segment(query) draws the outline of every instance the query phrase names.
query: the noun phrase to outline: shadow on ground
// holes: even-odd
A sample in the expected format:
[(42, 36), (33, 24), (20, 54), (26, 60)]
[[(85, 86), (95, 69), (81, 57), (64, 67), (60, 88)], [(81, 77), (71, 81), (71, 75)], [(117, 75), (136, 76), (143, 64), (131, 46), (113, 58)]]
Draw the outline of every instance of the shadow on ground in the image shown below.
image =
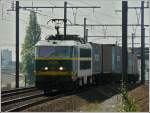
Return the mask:
[[(117, 84), (119, 83), (115, 84), (111, 83), (112, 84), (107, 85), (109, 84), (104, 84), (100, 85), (95, 88), (91, 88), (91, 90), (86, 91), (83, 93), (78, 94), (76, 95), (84, 99), (90, 103), (95, 102), (101, 102), (108, 99), (117, 94), (120, 94), (121, 84)], [(129, 91), (134, 89), (138, 87), (139, 86), (140, 86), (139, 82), (138, 84), (130, 84), (127, 86), (128, 90)]]

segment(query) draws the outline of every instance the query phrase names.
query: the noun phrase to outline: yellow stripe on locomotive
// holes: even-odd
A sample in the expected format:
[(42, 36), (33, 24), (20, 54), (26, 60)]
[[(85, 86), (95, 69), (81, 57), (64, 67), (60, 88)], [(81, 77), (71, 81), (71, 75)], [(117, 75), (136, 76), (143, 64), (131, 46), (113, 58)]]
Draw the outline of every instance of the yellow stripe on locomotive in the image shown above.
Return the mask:
[(40, 57), (36, 57), (35, 60), (92, 60), (92, 58), (91, 57), (79, 58), (52, 58)]

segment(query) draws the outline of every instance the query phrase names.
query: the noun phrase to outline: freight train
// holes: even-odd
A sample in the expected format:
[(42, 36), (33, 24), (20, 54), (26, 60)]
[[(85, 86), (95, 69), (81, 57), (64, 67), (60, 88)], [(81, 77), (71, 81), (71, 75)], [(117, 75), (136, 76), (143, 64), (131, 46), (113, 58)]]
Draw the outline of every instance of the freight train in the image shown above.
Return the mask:
[[(53, 90), (59, 90), (67, 88), (68, 89), (72, 89), (89, 84), (98, 84), (104, 82), (121, 81), (122, 65), (122, 56), (121, 47), (111, 44), (98, 44), (90, 42), (86, 42), (82, 39), (75, 35), (67, 35), (67, 37), (63, 38), (63, 34), (58, 36), (49, 36), (46, 40), (42, 40), (37, 43), (35, 48), (35, 69), (34, 74), (36, 77), (36, 87), (40, 89), (44, 90), (45, 94), (49, 93)], [(134, 54), (130, 53), (128, 53), (128, 82), (135, 82), (138, 80), (139, 76), (137, 58)]]

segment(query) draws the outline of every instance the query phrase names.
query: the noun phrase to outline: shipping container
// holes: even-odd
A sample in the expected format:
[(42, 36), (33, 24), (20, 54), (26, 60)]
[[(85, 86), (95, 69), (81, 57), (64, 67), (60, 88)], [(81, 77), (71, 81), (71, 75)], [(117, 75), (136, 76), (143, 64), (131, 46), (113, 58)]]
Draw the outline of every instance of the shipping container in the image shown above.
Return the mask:
[(92, 49), (92, 72), (94, 75), (99, 74), (101, 74), (102, 70), (102, 59), (101, 61), (102, 57), (101, 59), (102, 55), (101, 45), (99, 44), (91, 43)]
[(134, 62), (133, 66), (133, 70), (134, 74), (138, 75), (139, 74), (138, 63), (138, 59), (136, 55), (134, 53), (133, 58), (134, 56), (133, 60), (134, 59), (133, 63)]
[(121, 47), (115, 46), (113, 47), (112, 48), (112, 73), (116, 74), (120, 74), (122, 71), (122, 52), (120, 51), (122, 51)]
[(109, 44), (104, 44), (106, 45), (102, 45), (102, 53), (103, 51), (102, 58), (102, 70), (103, 74), (106, 73), (112, 73), (112, 47), (115, 45)]
[(133, 55), (130, 53), (128, 53), (128, 74), (133, 74)]
[[(103, 45), (102, 46), (102, 68), (103, 78), (110, 81), (111, 80), (120, 81), (122, 77), (122, 49), (121, 47), (110, 44), (105, 44)], [(129, 80), (133, 81), (137, 81), (138, 79), (139, 72), (138, 70), (137, 57), (133, 54), (130, 52), (128, 52), (128, 62), (127, 60), (128, 66), (127, 71)]]

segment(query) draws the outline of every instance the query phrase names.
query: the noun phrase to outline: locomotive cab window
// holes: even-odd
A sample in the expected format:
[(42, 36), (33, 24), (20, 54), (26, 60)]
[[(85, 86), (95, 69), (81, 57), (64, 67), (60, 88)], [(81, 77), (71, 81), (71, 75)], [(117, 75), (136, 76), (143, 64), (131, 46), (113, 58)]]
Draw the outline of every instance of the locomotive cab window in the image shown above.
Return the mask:
[[(80, 61), (80, 69), (90, 69), (91, 67), (91, 60), (89, 59), (88, 60), (86, 59), (85, 60), (83, 59), (81, 60)], [(81, 58), (91, 58), (91, 50), (89, 49), (80, 49), (80, 56)]]
[(80, 57), (91, 57), (91, 50), (89, 49), (80, 49)]
[(40, 46), (42, 47), (37, 47), (36, 50), (36, 57), (56, 57), (65, 58), (68, 57), (66, 58), (72, 57), (72, 51), (73, 47), (67, 46)]

